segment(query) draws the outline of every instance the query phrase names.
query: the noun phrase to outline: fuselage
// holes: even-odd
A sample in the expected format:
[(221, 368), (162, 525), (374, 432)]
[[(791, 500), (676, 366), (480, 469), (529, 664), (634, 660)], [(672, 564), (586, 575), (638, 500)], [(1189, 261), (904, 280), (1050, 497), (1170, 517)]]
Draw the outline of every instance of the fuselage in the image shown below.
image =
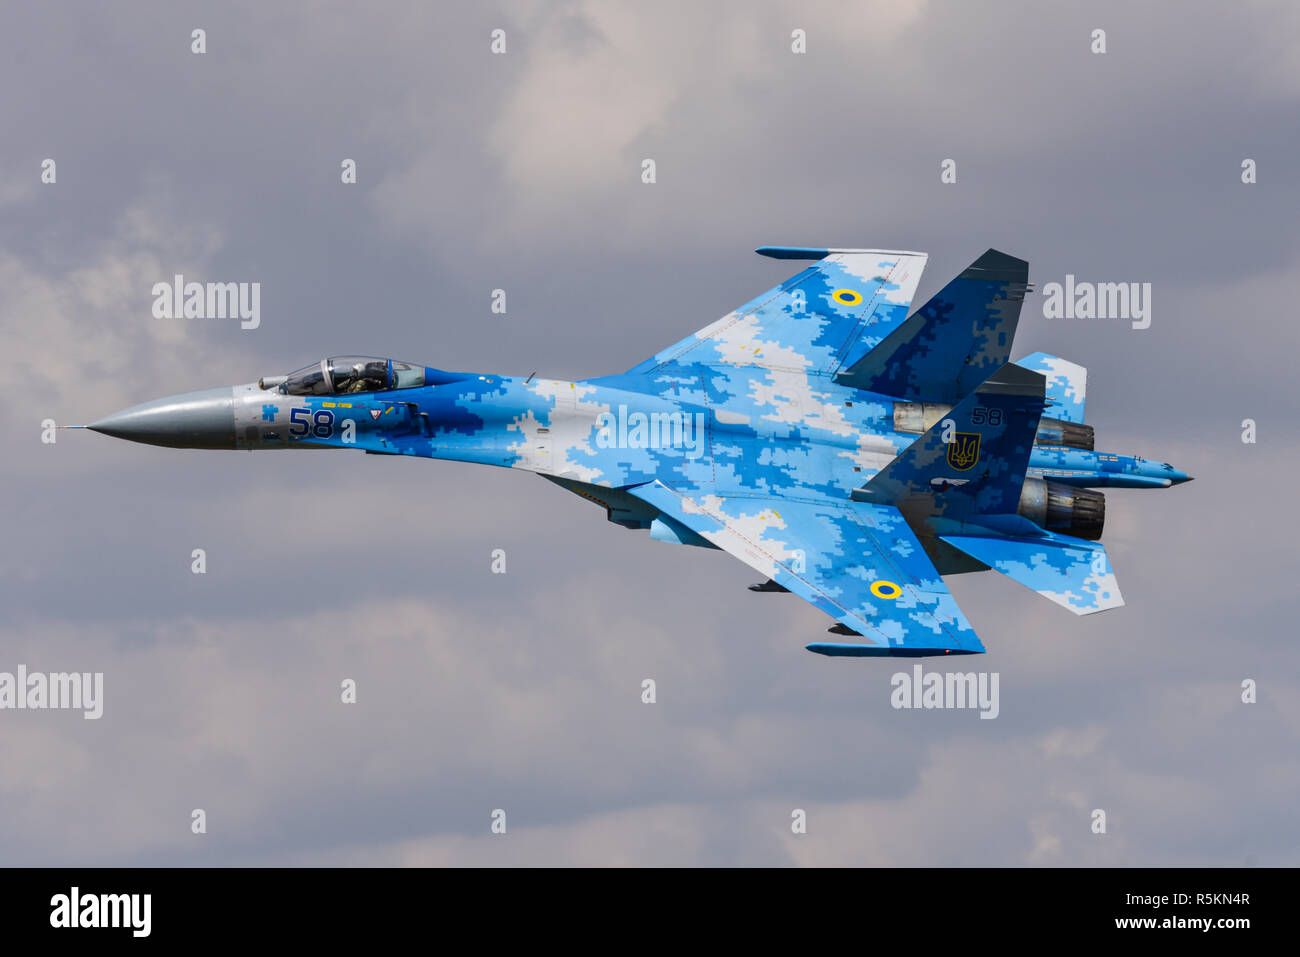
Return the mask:
[(623, 487), (669, 476), (686, 483), (714, 485), (722, 492), (754, 487), (761, 466), (764, 487), (783, 481), (806, 496), (844, 499), (916, 437), (893, 429), (893, 403), (825, 382), (824, 388), (804, 388), (761, 398), (767, 412), (748, 410), (709, 376), (683, 373), (655, 377), (619, 377), (576, 381), (469, 374), (433, 386), (342, 395), (289, 395), (250, 384), (232, 389), (236, 448), (249, 449), (312, 447), (354, 448), (381, 454), (402, 454), (516, 468), (593, 485)]
[[(127, 409), (90, 426), (96, 430), (132, 440), (176, 447), (257, 449), (336, 448), (454, 460), (526, 470), (569, 482), (617, 489), (659, 479), (714, 489), (720, 494), (752, 492), (844, 501), (916, 439), (922, 427), (905, 402), (838, 384), (828, 375), (799, 370), (770, 370), (760, 381), (743, 369), (667, 364), (654, 371), (575, 381), (445, 372), (428, 367), (406, 377), (421, 384), (382, 389), (398, 380), (393, 374), (370, 383), (359, 377), (336, 386), (327, 378), (302, 386), (284, 378), (175, 396)], [(1184, 476), (1163, 463), (1051, 444), (1037, 444), (1027, 474), (1070, 485), (1139, 487), (1180, 481)]]

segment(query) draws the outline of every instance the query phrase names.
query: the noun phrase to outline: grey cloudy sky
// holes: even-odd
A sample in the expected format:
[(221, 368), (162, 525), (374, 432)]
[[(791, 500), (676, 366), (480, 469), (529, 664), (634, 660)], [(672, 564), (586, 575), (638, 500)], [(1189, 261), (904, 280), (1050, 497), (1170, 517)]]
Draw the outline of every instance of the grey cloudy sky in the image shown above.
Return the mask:
[[(0, 864), (1294, 864), (1300, 861), (1300, 693), (1293, 488), (1298, 441), (1296, 289), (1300, 289), (1300, 13), (1293, 4), (788, 3), (198, 4), (11, 5), (0, 35), (0, 328), (11, 386), (1, 407), (5, 548), (0, 553), (0, 670), (104, 671), (104, 718), (62, 712), (0, 711)], [(620, 372), (791, 274), (792, 266), (752, 255), (761, 243), (922, 249), (932, 254), (919, 302), (991, 245), (1030, 260), (1032, 279), (1152, 282), (1153, 325), (1044, 319), (1034, 297), (1023, 314), (1016, 355), (1042, 349), (1089, 366), (1089, 414), (1102, 448), (1174, 462), (1197, 481), (1164, 493), (1109, 492), (1106, 538), (1128, 606), (1079, 620), (995, 574), (948, 580), (989, 651), (975, 666), (1000, 673), (1001, 713), (895, 711), (888, 703), (893, 662), (821, 659), (802, 650), (829, 622), (797, 599), (746, 592), (755, 574), (718, 552), (664, 545), (605, 523), (599, 509), (527, 473), (350, 454), (172, 452), (75, 432), (42, 445), (39, 422), (81, 423), (152, 397), (274, 375), (337, 352), (392, 355), (450, 369), (574, 377)], [(151, 286), (173, 276), (262, 283), (262, 324), (153, 320)], [(493, 808), (508, 811), (508, 836), (488, 833)], [(357, 160), (359, 183), (339, 183), (342, 158)], [(794, 807), (808, 810), (808, 834), (789, 833)], [(508, 290), (508, 315), (488, 311), (495, 287)], [(490, 574), (491, 549), (507, 550), (508, 574)], [(507, 54), (489, 53), (491, 29), (507, 30)], [(190, 834), (191, 809), (207, 811), (208, 834)], [(1107, 810), (1108, 834), (1090, 833), (1091, 809)], [(1258, 704), (1239, 701), (1245, 677), (1259, 680)], [(342, 679), (358, 681), (358, 704), (339, 702)], [(939, 183), (942, 159), (957, 160), (958, 183)], [(640, 703), (644, 677), (658, 681), (658, 704)], [(1258, 444), (1241, 443), (1242, 419), (1258, 420)], [(190, 550), (202, 547), (209, 573), (190, 574)], [(189, 52), (193, 28), (207, 30), (207, 54)], [(644, 157), (657, 160), (658, 183), (639, 182)], [(1258, 184), (1239, 181), (1245, 157), (1258, 161)], [(790, 53), (792, 29), (807, 30), (807, 54)], [(57, 160), (57, 184), (39, 183), (44, 158)], [(1106, 29), (1108, 53), (1089, 53), (1094, 28)]]

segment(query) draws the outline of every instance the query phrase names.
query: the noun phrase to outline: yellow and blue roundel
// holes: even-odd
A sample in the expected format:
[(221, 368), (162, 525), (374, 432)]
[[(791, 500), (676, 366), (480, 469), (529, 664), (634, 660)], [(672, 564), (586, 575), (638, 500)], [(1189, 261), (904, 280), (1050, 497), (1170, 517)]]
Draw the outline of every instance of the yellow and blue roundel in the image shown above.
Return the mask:
[(881, 580), (876, 580), (870, 587), (871, 593), (877, 597), (888, 600), (894, 600), (901, 596), (902, 590), (899, 585), (891, 581)]
[(861, 304), (863, 300), (862, 294), (854, 290), (845, 288), (840, 288), (832, 292), (831, 296), (837, 303), (847, 306), (856, 306)]

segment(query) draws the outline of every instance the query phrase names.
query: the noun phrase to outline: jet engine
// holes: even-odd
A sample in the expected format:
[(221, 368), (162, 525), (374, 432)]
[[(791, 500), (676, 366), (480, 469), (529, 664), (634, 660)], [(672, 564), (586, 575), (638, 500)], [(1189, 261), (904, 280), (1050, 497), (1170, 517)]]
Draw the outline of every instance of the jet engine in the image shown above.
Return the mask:
[(1105, 517), (1105, 500), (1103, 494), (1092, 490), (1062, 485), (1039, 478), (1027, 477), (1023, 485), (1018, 509), (1018, 513), (1045, 529), (1083, 539), (1095, 541), (1101, 538)]

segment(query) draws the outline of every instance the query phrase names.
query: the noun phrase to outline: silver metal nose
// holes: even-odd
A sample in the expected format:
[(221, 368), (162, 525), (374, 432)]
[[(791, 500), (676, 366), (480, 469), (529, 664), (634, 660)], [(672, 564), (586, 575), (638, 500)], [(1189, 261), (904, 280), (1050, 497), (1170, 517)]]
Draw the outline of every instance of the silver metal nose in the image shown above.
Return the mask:
[(234, 388), (224, 387), (170, 396), (124, 409), (87, 426), (90, 430), (114, 437), (142, 443), (175, 448), (232, 449), (236, 447), (235, 433)]

